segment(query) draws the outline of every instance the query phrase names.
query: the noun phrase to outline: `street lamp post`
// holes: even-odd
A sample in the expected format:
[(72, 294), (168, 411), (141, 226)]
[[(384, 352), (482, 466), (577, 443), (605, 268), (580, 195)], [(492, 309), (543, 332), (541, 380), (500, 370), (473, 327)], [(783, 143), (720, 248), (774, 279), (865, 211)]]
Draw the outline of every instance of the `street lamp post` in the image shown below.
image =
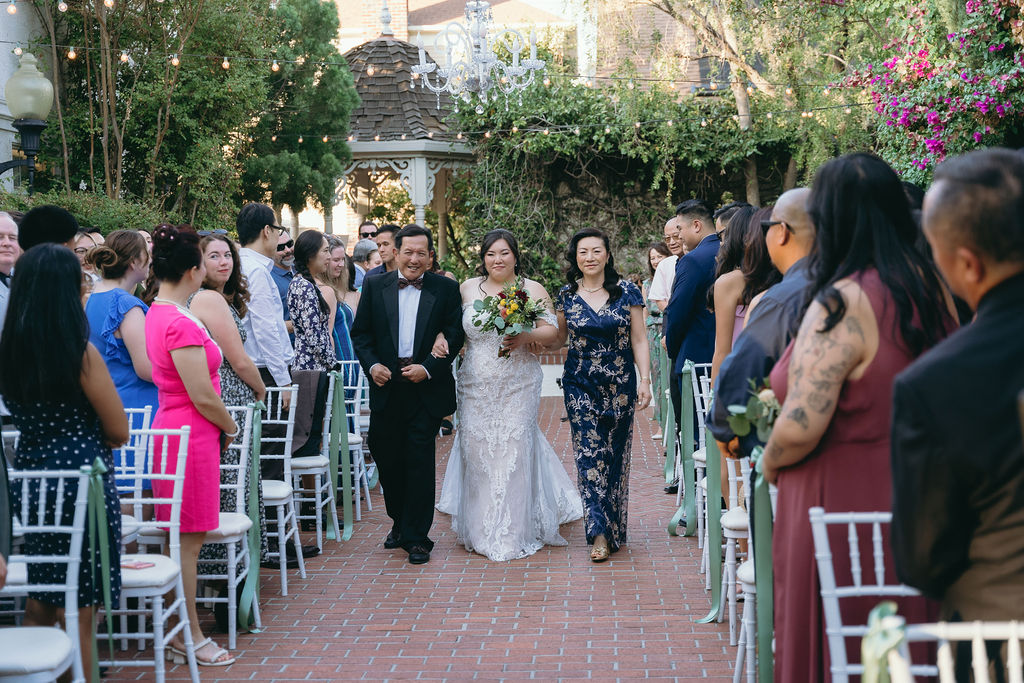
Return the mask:
[(0, 164), (0, 175), (16, 167), (27, 166), (29, 174), (29, 194), (31, 195), (34, 181), (35, 159), (40, 150), (41, 133), (47, 125), (45, 121), (50, 111), (53, 101), (53, 85), (37, 68), (37, 61), (34, 55), (26, 52), (21, 56), (19, 69), (8, 79), (5, 88), (5, 95), (13, 120), (13, 125), (20, 134), (22, 150), (26, 159), (13, 159)]

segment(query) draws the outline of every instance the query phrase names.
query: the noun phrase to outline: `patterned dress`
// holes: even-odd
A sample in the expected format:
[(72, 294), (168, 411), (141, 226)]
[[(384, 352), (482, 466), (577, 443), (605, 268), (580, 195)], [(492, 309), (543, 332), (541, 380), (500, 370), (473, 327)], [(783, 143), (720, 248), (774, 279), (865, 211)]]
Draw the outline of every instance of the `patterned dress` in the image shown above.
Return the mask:
[(295, 336), (295, 353), (292, 369), (328, 371), (334, 366), (336, 361), (333, 337), (333, 330), (329, 329), (329, 315), (321, 310), (317, 286), (302, 276), (296, 276), (290, 283), (287, 296), (288, 309), (293, 323)]
[[(21, 435), (13, 468), (20, 470), (70, 470), (92, 465), (97, 457), (101, 458), (109, 471), (104, 477), (104, 499), (108, 525), (111, 595), (113, 608), (118, 604), (120, 592), (120, 552), (121, 522), (120, 509), (114, 479), (114, 462), (111, 449), (105, 444), (99, 417), (82, 393), (60, 402), (25, 404), (8, 399), (7, 404), (13, 420)], [(78, 584), (78, 606), (83, 607), (101, 604), (103, 599), (99, 550), (102, 539), (96, 541), (97, 556), (90, 557), (89, 542), (90, 533), (87, 525), (82, 545)], [(70, 549), (67, 535), (33, 534), (27, 537), (24, 548), (25, 555), (66, 555)], [(29, 563), (28, 568), (28, 584), (65, 584), (66, 564)], [(69, 488), (63, 492), (61, 523), (70, 525), (73, 519), (76, 490)], [(50, 593), (30, 593), (30, 597), (45, 603), (64, 607), (64, 594)], [(12, 493), (12, 505), (16, 511), (21, 505), (21, 487), (15, 487)], [(30, 506), (35, 505), (39, 495), (37, 486), (30, 489)], [(47, 500), (53, 500), (52, 490)], [(98, 585), (92, 583), (95, 574)]]
[(583, 501), (587, 543), (592, 543), (597, 535), (604, 535), (612, 553), (626, 542), (628, 490), (632, 429), (637, 389), (637, 384), (631, 340), (631, 307), (643, 305), (641, 291), (631, 282), (621, 281), (622, 295), (595, 311), (577, 294), (564, 285), (557, 296), (556, 309), (564, 314), (568, 332), (568, 351), (562, 381), (566, 407), (570, 422), (578, 474), (578, 484)]

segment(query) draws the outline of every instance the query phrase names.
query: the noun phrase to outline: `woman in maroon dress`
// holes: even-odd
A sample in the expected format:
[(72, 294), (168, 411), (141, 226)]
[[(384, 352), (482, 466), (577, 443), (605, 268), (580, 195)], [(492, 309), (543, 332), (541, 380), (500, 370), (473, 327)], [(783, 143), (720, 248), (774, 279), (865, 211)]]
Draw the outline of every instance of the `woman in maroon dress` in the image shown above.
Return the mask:
[[(771, 384), (783, 406), (764, 453), (764, 476), (778, 484), (778, 503), (772, 544), (775, 588), (776, 681), (831, 681), (824, 624), (808, 509), (817, 505), (834, 512), (891, 510), (890, 421), (893, 378), (920, 354), (946, 336), (953, 326), (948, 297), (934, 269), (914, 248), (916, 229), (898, 177), (883, 161), (869, 154), (854, 154), (826, 163), (818, 172), (807, 207), (816, 226), (816, 248), (810, 257), (809, 304), (797, 337), (771, 372)], [(845, 530), (837, 529), (831, 537), (837, 582), (852, 583)], [(866, 623), (868, 613), (880, 599), (843, 599), (841, 606), (844, 624)], [(896, 601), (909, 623), (934, 617), (933, 606), (920, 597)], [(767, 241), (780, 240), (789, 226), (779, 222), (769, 227)], [(860, 662), (858, 639), (848, 639), (848, 661)], [(861, 557), (872, 558), (870, 534), (861, 537)], [(886, 556), (886, 581), (896, 583), (891, 557)]]

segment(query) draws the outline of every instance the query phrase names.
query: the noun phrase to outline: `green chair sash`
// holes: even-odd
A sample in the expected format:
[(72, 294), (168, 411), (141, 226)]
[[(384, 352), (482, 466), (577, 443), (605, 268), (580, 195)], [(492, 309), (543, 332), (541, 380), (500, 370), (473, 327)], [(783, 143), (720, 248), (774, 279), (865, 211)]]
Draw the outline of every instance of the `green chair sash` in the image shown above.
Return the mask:
[(769, 485), (763, 476), (760, 460), (764, 451), (760, 446), (755, 448), (751, 455), (751, 463), (755, 473), (755, 482), (752, 493), (752, 502), (754, 522), (753, 553), (755, 565), (755, 582), (757, 594), (757, 608), (756, 617), (758, 660), (758, 676), (761, 681), (770, 681), (774, 679), (774, 660), (772, 650), (772, 642), (774, 631), (773, 567), (772, 550), (773, 521)]
[[(254, 607), (259, 598), (261, 543), (262, 534), (261, 529), (262, 521), (259, 508), (259, 471), (262, 431), (262, 411), (266, 410), (266, 405), (262, 402), (250, 403), (253, 410), (253, 422), (251, 440), (251, 451), (248, 472), (248, 492), (246, 514), (252, 522), (248, 535), (249, 566), (239, 599), (237, 614), (238, 627), (256, 633), (262, 630), (255, 628), (253, 615)], [(279, 552), (285, 552), (284, 547), (279, 547)]]
[[(341, 483), (344, 527), (341, 540), (347, 541), (351, 538), (353, 531), (352, 461), (348, 438), (348, 422), (345, 395), (345, 383), (342, 373), (333, 370), (331, 374), (334, 378), (334, 393), (332, 397), (332, 413), (329, 446), (330, 477), (335, 495), (338, 490), (338, 474), (340, 468), (342, 479)], [(328, 539), (335, 540), (333, 525), (328, 525), (326, 533)], [(344, 457), (344, 465), (340, 467), (340, 459)]]

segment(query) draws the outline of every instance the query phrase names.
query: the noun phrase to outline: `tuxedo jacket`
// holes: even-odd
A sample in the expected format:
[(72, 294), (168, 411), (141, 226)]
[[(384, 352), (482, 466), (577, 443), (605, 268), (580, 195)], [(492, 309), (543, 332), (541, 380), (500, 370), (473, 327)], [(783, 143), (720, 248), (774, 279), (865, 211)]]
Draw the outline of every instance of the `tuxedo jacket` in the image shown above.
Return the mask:
[[(431, 378), (417, 384), (407, 383), (420, 397), (430, 415), (442, 418), (455, 412), (456, 405), (455, 388), (451, 365), (464, 343), (464, 331), (462, 327), (462, 303), (458, 282), (428, 271), (424, 276), (416, 320), (412, 361), (425, 367)], [(368, 275), (363, 282), (362, 291), (351, 333), (354, 350), (369, 380), (370, 410), (385, 410), (392, 391), (402, 382), (398, 358), (399, 326), (398, 283), (400, 273), (396, 270), (382, 275)], [(370, 368), (379, 362), (392, 372), (392, 379), (381, 388), (370, 378)], [(449, 344), (449, 355), (442, 359), (432, 357), (431, 350), (438, 332), (443, 332)]]
[(686, 360), (696, 363), (710, 363), (714, 354), (715, 336), (715, 316), (707, 307), (707, 292), (713, 286), (717, 255), (722, 240), (713, 233), (703, 239), (695, 249), (678, 259), (670, 300), (664, 312), (664, 329), (667, 353), (674, 362), (674, 372), (679, 375)]
[(1024, 386), (1024, 273), (991, 289), (981, 300), (976, 319), (921, 357), (895, 379), (892, 424), (893, 516), (891, 540), (900, 580), (943, 602), (944, 618), (999, 620), (1024, 619), (1024, 451), (1016, 398)]

